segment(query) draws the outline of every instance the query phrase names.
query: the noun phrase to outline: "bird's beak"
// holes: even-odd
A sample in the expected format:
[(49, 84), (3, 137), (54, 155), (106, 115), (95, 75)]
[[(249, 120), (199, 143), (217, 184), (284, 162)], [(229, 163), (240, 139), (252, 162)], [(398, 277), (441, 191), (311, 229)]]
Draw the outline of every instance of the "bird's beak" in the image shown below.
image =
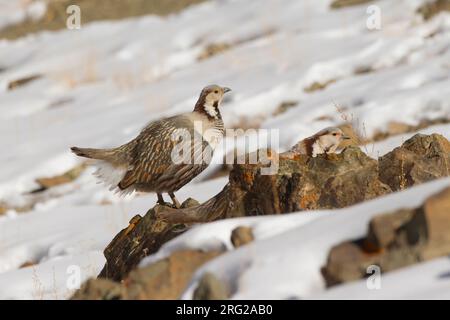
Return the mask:
[(344, 135), (342, 137), (343, 140), (350, 140), (351, 138), (351, 137)]
[(227, 87), (223, 87), (223, 92), (226, 93), (232, 91), (231, 89)]

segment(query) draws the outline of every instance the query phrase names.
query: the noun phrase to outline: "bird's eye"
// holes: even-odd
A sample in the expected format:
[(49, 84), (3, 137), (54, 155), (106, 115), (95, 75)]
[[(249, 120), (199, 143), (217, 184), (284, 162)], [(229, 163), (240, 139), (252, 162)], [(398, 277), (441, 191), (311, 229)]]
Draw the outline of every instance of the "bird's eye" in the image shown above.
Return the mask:
[(334, 133), (331, 135), (336, 136), (337, 136), (337, 133)]
[(214, 93), (217, 94), (218, 94), (218, 90), (215, 90)]

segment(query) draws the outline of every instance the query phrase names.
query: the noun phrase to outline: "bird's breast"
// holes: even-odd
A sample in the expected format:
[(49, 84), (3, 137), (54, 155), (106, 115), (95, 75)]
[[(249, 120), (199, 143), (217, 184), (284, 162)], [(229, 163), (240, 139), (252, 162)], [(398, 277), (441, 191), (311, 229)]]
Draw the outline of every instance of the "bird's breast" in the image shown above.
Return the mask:
[(221, 119), (211, 120), (204, 116), (200, 115), (192, 114), (191, 118), (192, 124), (193, 122), (194, 131), (201, 136), (204, 141), (208, 142), (212, 149), (214, 150), (220, 142), (224, 134), (224, 127), (223, 123)]
[(215, 127), (206, 130), (204, 131), (202, 136), (204, 140), (208, 142), (212, 149), (214, 150), (220, 142), (223, 136), (224, 132), (223, 128)]

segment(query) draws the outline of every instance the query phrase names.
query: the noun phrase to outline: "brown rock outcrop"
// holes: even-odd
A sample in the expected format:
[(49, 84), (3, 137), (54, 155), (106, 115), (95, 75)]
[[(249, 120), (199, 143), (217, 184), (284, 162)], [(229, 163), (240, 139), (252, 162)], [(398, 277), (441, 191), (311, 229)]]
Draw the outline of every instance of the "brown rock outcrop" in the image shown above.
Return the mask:
[[(159, 300), (166, 299), (178, 299), (186, 287), (196, 269), (211, 259), (221, 254), (221, 251), (213, 251), (205, 252), (198, 250), (181, 250), (173, 253), (168, 257), (141, 268), (132, 271), (120, 282), (115, 282), (108, 279), (90, 279), (73, 295), (72, 299), (105, 300), (121, 299), (144, 300), (155, 299)], [(212, 288), (210, 294), (219, 294), (216, 288)]]
[[(160, 211), (169, 210), (171, 209), (165, 206), (157, 205), (151, 209), (142, 217), (137, 215), (130, 220), (129, 226), (119, 232), (114, 238), (104, 251), (107, 261), (104, 267), (100, 273), (99, 277), (120, 281), (146, 256), (154, 253), (166, 242), (185, 231), (184, 226), (176, 225), (170, 225), (165, 222), (155, 218), (155, 214)], [(192, 203), (189, 199), (183, 203), (184, 207), (188, 201), (194, 205), (197, 203)]]
[(445, 138), (438, 134), (427, 135), (417, 134), (402, 144), (402, 146), (395, 149), (379, 159), (379, 166), (380, 180), (384, 183), (390, 186), (392, 190), (396, 191), (438, 178), (450, 175), (450, 142)]
[(376, 216), (369, 223), (367, 237), (353, 241), (348, 241), (337, 245), (330, 250), (326, 264), (322, 269), (322, 273), (328, 286), (363, 278), (368, 275), (367, 268), (371, 265), (378, 265), (383, 273), (410, 265), (415, 263), (450, 254), (450, 187), (427, 199), (421, 207), (414, 209), (402, 209), (395, 212)]
[[(407, 182), (406, 187), (448, 175), (449, 141), (438, 135), (416, 135), (401, 146), (377, 161), (368, 157), (357, 147), (348, 147), (339, 154), (321, 155), (314, 158), (301, 155), (290, 158), (279, 155), (277, 174), (267, 175), (261, 174), (264, 164), (236, 164), (229, 175), (229, 182), (216, 196), (201, 204), (191, 199), (186, 200), (180, 209), (157, 205), (142, 216), (135, 216), (127, 227), (116, 236), (104, 251), (107, 262), (98, 277), (126, 283), (126, 290), (111, 297), (152, 299), (173, 297), (180, 293), (183, 285), (175, 286), (172, 282), (176, 278), (169, 269), (174, 268), (174, 257), (148, 267), (132, 271), (144, 257), (158, 251), (160, 246), (188, 229), (190, 224), (234, 217), (274, 214), (280, 214), (311, 209), (328, 209), (345, 207), (401, 189), (402, 179), (397, 178), (403, 175)], [(448, 246), (447, 221), (448, 204), (445, 196), (431, 199), (420, 208), (401, 211), (376, 217), (370, 223), (368, 235), (363, 239), (342, 244), (331, 251), (328, 262), (322, 271), (329, 285), (366, 277), (366, 267), (372, 264), (380, 265), (383, 271), (390, 270), (449, 252)], [(230, 236), (235, 248), (252, 240), (251, 230), (236, 228)], [(191, 265), (178, 283), (187, 283), (195, 270), (201, 263)], [(275, 160), (276, 153), (257, 151)], [(155, 287), (161, 287), (159, 295), (153, 292)], [(185, 261), (179, 256), (176, 261)], [(209, 281), (204, 290), (209, 290)], [(102, 291), (97, 296), (106, 296)], [(214, 253), (205, 260), (218, 254)]]

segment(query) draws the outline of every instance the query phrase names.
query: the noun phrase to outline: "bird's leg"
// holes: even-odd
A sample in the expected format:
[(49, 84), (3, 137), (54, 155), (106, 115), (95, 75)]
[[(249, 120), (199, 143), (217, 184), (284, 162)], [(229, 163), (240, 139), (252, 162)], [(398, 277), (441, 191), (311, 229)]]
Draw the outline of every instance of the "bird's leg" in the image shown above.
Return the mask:
[(181, 206), (179, 202), (176, 198), (173, 192), (170, 192), (168, 193), (172, 200), (174, 206), (175, 206), (178, 210)]
[(165, 202), (163, 197), (161, 193), (157, 193), (158, 200), (157, 203), (161, 205), (165, 205)]

